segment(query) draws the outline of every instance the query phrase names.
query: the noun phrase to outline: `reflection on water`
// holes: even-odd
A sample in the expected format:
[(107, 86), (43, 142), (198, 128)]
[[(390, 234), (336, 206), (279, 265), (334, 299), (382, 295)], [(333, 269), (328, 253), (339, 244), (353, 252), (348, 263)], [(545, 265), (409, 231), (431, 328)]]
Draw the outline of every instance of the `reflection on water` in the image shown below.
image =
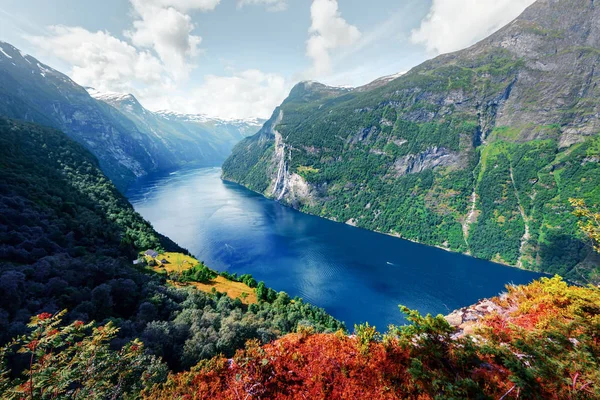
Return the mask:
[(389, 323), (402, 324), (403, 320), (397, 306), (402, 304), (425, 313), (444, 313), (475, 302), (480, 298), (493, 296), (502, 291), (507, 283), (527, 283), (540, 275), (460, 255), (336, 223), (300, 213), (254, 193), (238, 185), (220, 181), (220, 168), (203, 168), (143, 179), (127, 194), (135, 208), (161, 232), (189, 250), (213, 269), (240, 273), (251, 273), (258, 280), (264, 280), (268, 286), (302, 298), (325, 309), (350, 327), (357, 323), (368, 321), (384, 331)]

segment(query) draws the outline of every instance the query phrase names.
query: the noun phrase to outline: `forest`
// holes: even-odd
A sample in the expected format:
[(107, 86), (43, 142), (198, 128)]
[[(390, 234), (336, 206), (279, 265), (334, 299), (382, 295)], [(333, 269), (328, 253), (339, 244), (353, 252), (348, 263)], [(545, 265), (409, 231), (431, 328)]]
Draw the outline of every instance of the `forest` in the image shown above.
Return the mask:
[[(330, 334), (317, 333), (313, 327), (300, 325), (296, 331), (262, 346), (259, 340), (250, 340), (232, 356), (221, 355), (203, 360), (189, 370), (174, 373), (158, 358), (147, 353), (143, 341), (135, 339), (114, 350), (110, 344), (118, 336), (119, 330), (112, 321), (102, 326), (77, 320), (67, 323), (62, 312), (56, 314), (42, 313), (33, 317), (29, 323), (30, 333), (18, 338), (0, 350), (0, 394), (7, 399), (36, 398), (43, 399), (64, 398), (227, 399), (369, 398), (374, 399), (448, 399), (452, 398), (505, 399), (597, 399), (600, 395), (600, 292), (597, 287), (571, 287), (559, 277), (542, 279), (526, 286), (507, 286), (507, 292), (489, 301), (486, 312), (478, 312), (467, 327), (452, 325), (441, 316), (422, 316), (417, 312), (400, 306), (411, 324), (392, 327), (383, 335), (367, 324), (355, 327), (354, 335), (349, 336), (341, 330)], [(7, 366), (14, 356), (21, 356), (29, 361), (28, 367), (12, 377)]]

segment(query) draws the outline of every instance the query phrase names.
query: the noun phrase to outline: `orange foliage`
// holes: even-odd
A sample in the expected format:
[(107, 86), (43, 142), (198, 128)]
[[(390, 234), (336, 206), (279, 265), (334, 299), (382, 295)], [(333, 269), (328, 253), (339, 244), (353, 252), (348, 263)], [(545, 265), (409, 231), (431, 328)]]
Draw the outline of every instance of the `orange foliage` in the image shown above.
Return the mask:
[(246, 349), (238, 352), (232, 360), (215, 359), (198, 367), (192, 371), (172, 376), (161, 391), (156, 391), (148, 397), (156, 399), (178, 398), (187, 399), (216, 399), (259, 398), (295, 399), (299, 398), (316, 399), (324, 398), (371, 399), (397, 399), (394, 389), (400, 385), (408, 385), (409, 377), (405, 368), (409, 355), (404, 351), (387, 351), (382, 343), (372, 343), (367, 353), (361, 352), (356, 339), (342, 335), (324, 334), (307, 335), (302, 333), (289, 335), (271, 344), (261, 347), (255, 342), (249, 342)]
[(406, 311), (412, 325), (393, 329), (383, 338), (368, 326), (357, 327), (357, 335), (297, 333), (289, 335), (262, 347), (256, 342), (250, 342), (231, 359), (217, 358), (203, 362), (190, 371), (170, 375), (166, 383), (157, 385), (142, 394), (150, 399), (370, 399), (496, 398), (511, 399), (600, 399), (600, 293), (599, 289), (570, 287), (558, 278), (541, 280), (528, 286), (510, 287), (507, 297), (494, 300), (500, 309), (481, 320), (474, 336), (455, 337), (453, 329), (440, 317), (422, 317), (415, 312)]

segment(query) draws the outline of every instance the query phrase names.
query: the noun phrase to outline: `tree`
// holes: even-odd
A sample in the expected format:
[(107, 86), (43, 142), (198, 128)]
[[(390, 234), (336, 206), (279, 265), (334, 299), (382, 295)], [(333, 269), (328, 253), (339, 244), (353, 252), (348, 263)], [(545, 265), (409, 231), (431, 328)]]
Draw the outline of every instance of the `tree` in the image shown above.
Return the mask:
[[(67, 326), (62, 326), (64, 311), (55, 315), (43, 313), (33, 317), (29, 325), (33, 330), (29, 335), (17, 338), (6, 346), (0, 349), (0, 397), (4, 399), (43, 399), (66, 398), (78, 399), (101, 398), (130, 398), (138, 395), (143, 389), (164, 381), (167, 376), (167, 367), (156, 358), (144, 354), (143, 344), (136, 340), (129, 343), (118, 351), (111, 350), (109, 344), (116, 336), (118, 330), (111, 322), (104, 326), (97, 326), (76, 321)], [(22, 371), (8, 370), (9, 362), (17, 354), (21, 354), (28, 358), (28, 368)]]
[(579, 218), (578, 225), (584, 234), (591, 239), (594, 250), (600, 253), (600, 212), (593, 211), (585, 204), (584, 200), (571, 198), (569, 200), (574, 209), (573, 214)]

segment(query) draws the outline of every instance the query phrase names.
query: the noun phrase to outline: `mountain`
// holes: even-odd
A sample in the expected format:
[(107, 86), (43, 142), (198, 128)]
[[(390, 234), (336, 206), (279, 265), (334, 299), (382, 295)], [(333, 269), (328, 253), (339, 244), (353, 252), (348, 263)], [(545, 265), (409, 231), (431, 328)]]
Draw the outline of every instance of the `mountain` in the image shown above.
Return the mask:
[(237, 145), (223, 167), (223, 178), (240, 184), (308, 213), (513, 266), (562, 275), (577, 281), (600, 281), (598, 259), (580, 236), (568, 202), (569, 197), (583, 198), (590, 204), (600, 204), (600, 7), (592, 0), (538, 0), (514, 21), (475, 46), (430, 60), (399, 76), (382, 79), (354, 90), (335, 88), (312, 82), (299, 83), (258, 133)]
[(251, 133), (251, 127), (237, 122), (225, 127), (215, 124), (202, 125), (166, 122), (160, 117), (144, 109), (132, 95), (104, 95), (94, 92), (95, 98), (65, 75), (41, 63), (33, 57), (24, 54), (8, 43), (0, 42), (0, 115), (41, 124), (61, 130), (91, 151), (99, 160), (102, 169), (122, 192), (132, 181), (151, 172), (170, 170), (189, 164), (206, 165), (218, 165), (224, 160), (234, 143), (247, 133)]
[(133, 122), (139, 131), (160, 145), (162, 156), (175, 161), (177, 165), (193, 164), (220, 165), (230, 153), (233, 146), (243, 139), (259, 130), (264, 120), (255, 119), (243, 120), (226, 120), (199, 115), (182, 114), (169, 111), (152, 112), (144, 108), (132, 94), (108, 93), (103, 93), (91, 88), (86, 88), (91, 96), (117, 109), (126, 117)]

